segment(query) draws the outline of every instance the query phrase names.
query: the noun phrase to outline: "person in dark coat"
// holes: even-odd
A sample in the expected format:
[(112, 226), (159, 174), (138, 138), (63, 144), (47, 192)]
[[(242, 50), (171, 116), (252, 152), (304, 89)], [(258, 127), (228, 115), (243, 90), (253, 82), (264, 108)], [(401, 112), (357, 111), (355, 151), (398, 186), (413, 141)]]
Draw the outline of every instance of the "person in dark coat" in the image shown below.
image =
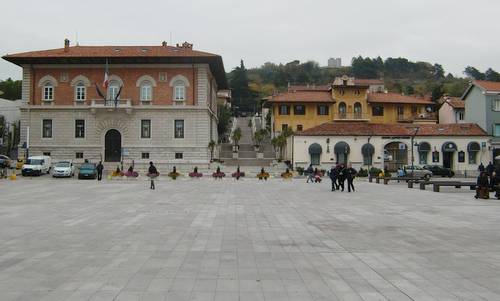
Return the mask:
[(338, 166), (338, 184), (342, 192), (344, 191), (345, 186), (346, 174), (346, 170), (344, 166), (344, 165), (340, 164), (342, 165)]
[(477, 180), (476, 194), (475, 197), (476, 199), (480, 198), (487, 199), (489, 198), (489, 193), (490, 185), (488, 175), (486, 172), (481, 172)]
[(481, 162), (479, 166), (478, 167), (478, 171), (481, 172), (485, 171), (485, 168), (482, 162)]
[(495, 168), (492, 162), (490, 161), (487, 167), (486, 166), (486, 171), (488, 175), (488, 176), (492, 177), (491, 176), (495, 170)]
[(100, 181), (102, 180), (102, 176), (104, 167), (102, 163), (102, 161), (99, 161), (98, 165), (96, 166), (97, 174), (97, 180)]
[(151, 160), (150, 165), (148, 171), (148, 176), (150, 177), (150, 181), (151, 185), (150, 184), (150, 189), (154, 190), (155, 189), (155, 185), (154, 180), (158, 175), (158, 172), (155, 166), (154, 166), (152, 161)]
[(490, 178), (490, 188), (492, 192), (495, 192), (495, 197), (498, 199), (500, 199), (500, 169), (495, 170)]
[(348, 192), (351, 192), (351, 187), (352, 189), (353, 193), (355, 190), (353, 183), (355, 177), (357, 173), (357, 171), (353, 168), (351, 164), (350, 163), (346, 169), (345, 168), (345, 173), (348, 185)]
[(329, 173), (329, 176), (331, 180), (332, 184), (332, 191), (338, 190), (337, 177), (338, 179), (338, 169), (336, 167), (332, 166)]
[(310, 180), (313, 184), (314, 182), (314, 170), (312, 166), (312, 164), (311, 163), (307, 169), (306, 168), (305, 175), (307, 176), (307, 180), (306, 183), (309, 183)]

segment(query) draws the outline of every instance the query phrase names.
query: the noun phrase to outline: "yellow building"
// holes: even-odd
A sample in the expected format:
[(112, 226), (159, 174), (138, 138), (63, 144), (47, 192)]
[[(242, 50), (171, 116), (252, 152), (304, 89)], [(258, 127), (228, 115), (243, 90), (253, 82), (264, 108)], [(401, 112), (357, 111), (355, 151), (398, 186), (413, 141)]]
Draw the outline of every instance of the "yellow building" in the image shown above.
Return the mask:
[(344, 76), (335, 79), (333, 84), (325, 86), (298, 86), (290, 87), (287, 92), (268, 97), (265, 106), (270, 108), (272, 113), (272, 127), (274, 133), (280, 133), (285, 128), (290, 128), (295, 132), (300, 132), (327, 122), (364, 122), (390, 124), (401, 123), (437, 123), (437, 114), (432, 112), (434, 104), (430, 98), (403, 95), (396, 93), (386, 93), (381, 80), (373, 80), (355, 79), (351, 77)]
[(281, 132), (286, 128), (291, 128), (295, 133), (321, 124), (332, 120), (332, 107), (334, 102), (328, 87), (321, 87), (317, 89), (307, 89), (303, 90), (291, 89), (287, 92), (272, 96), (266, 101), (266, 106), (271, 108), (272, 118), (273, 132)]

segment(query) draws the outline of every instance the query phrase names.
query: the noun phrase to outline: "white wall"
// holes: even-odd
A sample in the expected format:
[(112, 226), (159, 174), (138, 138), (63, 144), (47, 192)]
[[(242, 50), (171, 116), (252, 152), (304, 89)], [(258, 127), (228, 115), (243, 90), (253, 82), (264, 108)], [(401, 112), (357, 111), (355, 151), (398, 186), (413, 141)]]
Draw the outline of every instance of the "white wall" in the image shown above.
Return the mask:
[[(294, 136), (293, 143), (289, 143), (293, 149), (293, 161), (294, 166), (307, 166), (310, 162), (310, 156), (308, 150), (309, 146), (316, 142), (321, 146), (323, 151), (321, 155), (321, 168), (328, 168), (335, 164), (337, 159), (334, 153), (334, 147), (337, 142), (344, 141), (350, 146), (350, 153), (348, 159), (355, 168), (367, 168), (363, 164), (363, 157), (361, 151), (362, 146), (368, 142), (368, 136), (338, 136), (334, 137), (320, 136)], [(454, 155), (453, 169), (456, 171), (475, 170), (480, 162), (486, 163), (490, 161), (491, 156), (488, 150), (489, 144), (489, 138), (485, 136), (483, 137), (449, 137), (434, 136), (432, 137), (416, 137), (414, 143), (427, 142), (431, 145), (431, 152), (436, 150), (440, 153), (439, 158), (439, 162), (432, 162), (432, 156), (429, 152), (427, 164), (434, 164), (443, 165), (443, 159), (442, 146), (445, 142), (452, 141), (457, 145), (457, 151)], [(408, 164), (411, 164), (411, 138), (384, 138), (380, 136), (375, 136), (370, 138), (370, 143), (374, 146), (375, 150), (373, 158), (372, 166), (379, 168), (383, 168), (383, 154), (385, 145), (392, 142), (399, 142), (407, 144), (408, 158)], [(477, 156), (477, 164), (469, 164), (467, 146), (472, 141), (478, 142), (479, 144), (486, 143)], [(419, 159), (418, 148), (414, 145), (414, 164), (419, 166)], [(458, 151), (465, 151), (465, 163), (458, 163)], [(331, 139), (328, 145), (327, 138)]]

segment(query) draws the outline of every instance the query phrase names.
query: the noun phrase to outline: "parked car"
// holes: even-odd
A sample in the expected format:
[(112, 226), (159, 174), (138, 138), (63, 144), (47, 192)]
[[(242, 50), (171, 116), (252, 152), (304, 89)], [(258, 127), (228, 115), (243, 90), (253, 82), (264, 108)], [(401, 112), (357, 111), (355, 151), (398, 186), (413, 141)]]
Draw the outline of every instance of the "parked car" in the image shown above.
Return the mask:
[(406, 165), (408, 166), (404, 166), (403, 170), (404, 170), (406, 176), (411, 177), (417, 178), (421, 178), (430, 179), (432, 176), (433, 175), (431, 171), (421, 168), (423, 167), (418, 166), (414, 165), (416, 166)]
[(74, 175), (74, 167), (72, 162), (68, 161), (61, 161), (57, 163), (54, 166), (52, 174), (53, 177), (73, 177)]
[(51, 167), (51, 157), (49, 156), (33, 156), (28, 158), (22, 168), (22, 176), (26, 176), (33, 175), (39, 176), (45, 173), (49, 174)]
[(0, 168), (12, 168), (13, 161), (7, 156), (5, 155), (0, 155)]
[(91, 163), (85, 163), (80, 166), (78, 174), (78, 179), (96, 179), (97, 175), (96, 165)]
[(426, 165), (422, 167), (425, 169), (431, 171), (434, 176), (451, 177), (452, 177), (456, 174), (450, 168), (446, 168), (442, 166), (438, 165)]

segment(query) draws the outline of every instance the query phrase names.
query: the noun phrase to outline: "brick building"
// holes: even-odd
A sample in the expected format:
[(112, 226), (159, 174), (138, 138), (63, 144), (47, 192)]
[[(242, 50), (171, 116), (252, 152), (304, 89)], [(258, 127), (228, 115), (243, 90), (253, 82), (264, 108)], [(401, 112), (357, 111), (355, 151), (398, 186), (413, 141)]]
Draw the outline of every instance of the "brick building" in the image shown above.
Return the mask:
[[(50, 154), (54, 160), (71, 159), (77, 162), (85, 159), (108, 162), (133, 161), (139, 164), (153, 161), (159, 164), (195, 165), (208, 164), (211, 157), (207, 147), (210, 140), (217, 140), (217, 91), (228, 88), (222, 59), (219, 55), (193, 50), (192, 44), (187, 43), (170, 47), (164, 42), (159, 46), (70, 46), (66, 39), (64, 48), (7, 55), (2, 58), (23, 68), (23, 75), (21, 119), (21, 145), (29, 146), (29, 155)], [(107, 67), (108, 73), (108, 88), (103, 87), (104, 75)]]

